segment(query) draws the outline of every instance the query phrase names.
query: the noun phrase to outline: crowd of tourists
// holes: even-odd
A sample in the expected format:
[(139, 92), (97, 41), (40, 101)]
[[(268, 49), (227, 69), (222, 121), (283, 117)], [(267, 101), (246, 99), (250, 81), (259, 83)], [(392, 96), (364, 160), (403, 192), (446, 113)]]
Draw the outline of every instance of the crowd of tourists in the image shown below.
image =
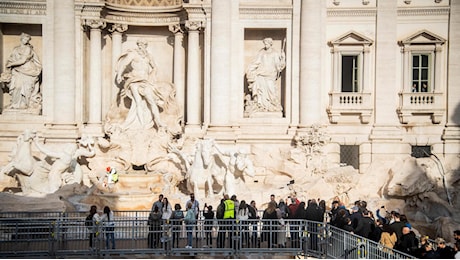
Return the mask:
[(440, 237), (432, 240), (427, 236), (423, 235), (419, 237), (415, 234), (410, 223), (404, 214), (400, 214), (397, 210), (387, 211), (384, 206), (376, 210), (375, 216), (372, 211), (367, 209), (367, 203), (364, 201), (355, 201), (354, 205), (349, 211), (339, 200), (334, 200), (329, 213), (330, 219), (330, 224), (336, 227), (380, 243), (384, 248), (384, 250), (394, 249), (413, 256), (417, 258), (428, 259), (447, 259), (460, 258), (460, 253), (458, 252), (460, 248), (460, 230), (455, 230), (454, 233), (455, 242), (449, 243), (444, 239)]
[[(234, 246), (232, 237), (236, 232), (234, 222), (239, 223), (238, 228), (242, 235), (242, 246), (260, 247), (260, 243), (267, 242), (267, 247), (286, 247), (286, 231), (290, 236), (290, 247), (298, 247), (300, 242), (300, 232), (304, 227), (296, 224), (296, 220), (307, 220), (313, 222), (327, 222), (334, 227), (361, 236), (379, 243), (384, 251), (397, 250), (415, 257), (429, 259), (433, 258), (444, 259), (460, 258), (460, 230), (454, 231), (455, 241), (448, 241), (439, 237), (433, 240), (426, 236), (416, 236), (411, 225), (405, 215), (396, 210), (389, 211), (383, 206), (375, 211), (375, 216), (372, 210), (368, 209), (366, 201), (359, 200), (349, 209), (339, 200), (334, 200), (329, 207), (323, 199), (311, 199), (306, 202), (300, 200), (295, 196), (290, 196), (277, 202), (273, 193), (266, 207), (260, 215), (255, 201), (238, 200), (237, 195), (224, 195), (216, 209), (206, 203), (201, 211), (199, 202), (192, 193), (189, 200), (185, 204), (185, 211), (178, 202), (173, 208), (167, 198), (160, 194), (158, 200), (153, 203), (148, 219), (149, 232), (148, 239), (148, 246), (152, 248), (161, 248), (161, 234), (167, 231), (172, 238), (172, 247), (179, 247), (179, 237), (183, 222), (185, 226), (187, 241), (185, 248), (192, 248), (193, 234), (199, 219), (203, 218), (203, 226), (205, 246), (210, 247), (214, 245), (212, 233), (213, 226), (217, 223), (218, 230), (215, 244), (217, 248), (225, 248), (227, 240), (230, 247)], [(113, 236), (113, 214), (107, 206), (102, 216), (95, 214), (92, 206), (90, 214), (94, 221), (100, 222), (109, 227), (106, 243), (108, 249), (110, 240), (112, 243), (112, 248), (116, 248)], [(260, 220), (264, 223), (259, 237), (257, 224)], [(310, 242), (313, 249), (318, 245), (314, 238)], [(90, 247), (92, 242), (90, 233)]]

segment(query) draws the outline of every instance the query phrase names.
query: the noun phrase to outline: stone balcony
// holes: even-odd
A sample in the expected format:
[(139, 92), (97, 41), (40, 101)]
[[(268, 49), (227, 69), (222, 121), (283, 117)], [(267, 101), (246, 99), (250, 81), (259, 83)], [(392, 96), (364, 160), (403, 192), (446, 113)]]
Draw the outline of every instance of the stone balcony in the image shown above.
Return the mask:
[(371, 93), (338, 92), (340, 93), (329, 93), (330, 100), (327, 110), (328, 115), (331, 123), (337, 123), (339, 119), (342, 115), (358, 115), (360, 119), (361, 123), (368, 124), (373, 111), (373, 109), (371, 97)]
[(399, 95), (400, 103), (400, 107), (397, 108), (397, 112), (401, 123), (406, 124), (410, 121), (411, 117), (423, 115), (430, 115), (433, 124), (439, 124), (444, 114), (445, 109), (444, 100), (444, 94), (442, 93), (419, 92), (413, 93), (411, 92), (407, 93), (400, 92)]

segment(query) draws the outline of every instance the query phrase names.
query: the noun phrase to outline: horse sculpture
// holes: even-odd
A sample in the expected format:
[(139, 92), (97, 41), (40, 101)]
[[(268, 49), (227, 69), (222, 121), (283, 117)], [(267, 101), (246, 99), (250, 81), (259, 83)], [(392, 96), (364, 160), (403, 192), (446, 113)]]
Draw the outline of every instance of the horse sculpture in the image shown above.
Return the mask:
[(187, 183), (188, 190), (198, 194), (198, 190), (201, 188), (205, 190), (205, 197), (214, 195), (213, 184), (213, 178), (214, 173), (212, 172), (215, 165), (215, 160), (213, 150), (215, 146), (214, 140), (210, 139), (200, 140), (196, 145), (196, 148), (193, 163), (190, 168), (186, 175)]
[(225, 174), (224, 183), (224, 189), (226, 194), (232, 195), (236, 194), (235, 188), (237, 180), (241, 180), (245, 183), (245, 174), (253, 178), (255, 174), (255, 170), (252, 162), (246, 153), (240, 152), (229, 152), (223, 154), (229, 156), (230, 156), (227, 166), (227, 170)]
[(218, 165), (216, 160), (218, 156), (215, 141), (212, 139), (199, 140), (195, 145), (195, 150), (192, 161), (185, 154), (174, 147), (170, 146), (169, 148), (172, 152), (177, 154), (184, 161), (186, 174), (185, 173), (186, 186), (188, 191), (198, 194), (199, 190), (203, 188), (205, 197), (214, 196), (213, 181), (213, 177), (217, 175), (224, 166)]

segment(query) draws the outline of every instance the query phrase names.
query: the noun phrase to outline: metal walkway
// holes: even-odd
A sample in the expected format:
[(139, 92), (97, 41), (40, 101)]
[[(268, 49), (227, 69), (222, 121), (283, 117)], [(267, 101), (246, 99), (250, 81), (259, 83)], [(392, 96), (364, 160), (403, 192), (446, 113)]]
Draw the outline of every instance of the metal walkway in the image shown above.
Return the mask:
[(106, 249), (106, 232), (101, 225), (94, 235), (92, 247), (89, 242), (90, 232), (84, 224), (86, 212), (60, 213), (56, 212), (12, 213), (0, 213), (0, 258), (207, 258), (304, 258), (308, 257), (321, 258), (346, 258), (397, 259), (414, 257), (382, 247), (374, 242), (322, 223), (302, 220), (285, 220), (282, 226), (278, 220), (267, 220), (229, 221), (215, 220), (208, 224), (199, 219), (192, 232), (193, 241), (192, 248), (186, 248), (187, 233), (185, 224), (174, 225), (166, 222), (157, 228), (146, 225), (149, 211), (117, 211), (115, 215), (115, 234), (116, 245), (115, 249)]

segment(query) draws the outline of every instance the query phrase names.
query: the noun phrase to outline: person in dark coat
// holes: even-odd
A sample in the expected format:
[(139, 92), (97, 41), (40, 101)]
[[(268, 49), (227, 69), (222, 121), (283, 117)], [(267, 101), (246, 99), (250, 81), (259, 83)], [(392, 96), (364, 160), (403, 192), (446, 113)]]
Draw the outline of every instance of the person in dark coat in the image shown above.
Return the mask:
[(361, 217), (358, 221), (357, 227), (353, 230), (355, 234), (366, 238), (370, 238), (370, 234), (375, 230), (375, 225), (374, 220), (370, 218), (369, 212), (368, 210), (364, 210), (362, 213), (362, 219)]
[[(306, 210), (306, 219), (310, 221), (319, 222), (323, 222), (324, 218), (324, 212), (317, 204), (315, 199), (311, 199), (309, 203)], [(318, 224), (312, 222), (308, 224), (308, 230), (310, 234), (311, 239), (310, 240), (310, 248), (313, 250), (317, 250), (317, 245), (319, 240), (318, 238), (319, 234), (318, 229)]]
[(410, 228), (406, 226), (402, 228), (402, 235), (400, 240), (398, 240), (394, 248), (395, 249), (402, 252), (407, 254), (414, 255), (416, 254), (419, 242), (414, 232), (409, 229)]
[(447, 245), (446, 246), (446, 241), (442, 238), (436, 238), (435, 243), (436, 241), (437, 247), (436, 251), (439, 255), (439, 258), (442, 259), (453, 259), (456, 257), (454, 257), (456, 252), (455, 251), (453, 248)]

